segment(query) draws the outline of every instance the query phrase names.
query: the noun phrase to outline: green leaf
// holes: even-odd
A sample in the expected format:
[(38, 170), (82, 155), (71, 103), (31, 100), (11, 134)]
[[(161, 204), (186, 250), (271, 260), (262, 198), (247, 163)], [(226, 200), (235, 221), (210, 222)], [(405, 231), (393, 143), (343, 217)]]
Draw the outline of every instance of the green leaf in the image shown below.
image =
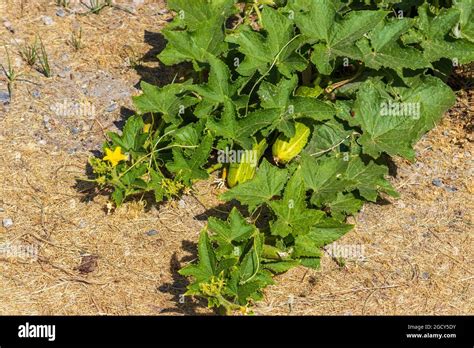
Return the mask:
[(237, 69), (238, 73), (244, 76), (251, 76), (257, 71), (262, 75), (266, 74), (272, 66), (276, 66), (279, 71), (285, 76), (289, 77), (294, 71), (302, 71), (306, 68), (307, 62), (296, 50), (303, 42), (301, 37), (294, 36), (293, 31), (293, 25), (290, 19), (276, 10), (269, 7), (264, 7), (262, 14), (262, 25), (266, 32), (266, 36), (253, 30), (250, 26), (246, 25), (240, 27), (238, 31), (226, 36), (226, 41), (238, 45), (238, 50), (245, 55), (245, 59), (239, 65)]
[(314, 209), (308, 209), (306, 203), (306, 190), (301, 169), (297, 169), (288, 182), (282, 199), (268, 202), (269, 205), (275, 214), (277, 218), (275, 222), (271, 223), (271, 234), (283, 237), (290, 235), (304, 234), (326, 214), (322, 211)]
[(449, 58), (457, 61), (458, 64), (464, 64), (469, 63), (474, 60), (474, 43), (464, 39), (455, 39), (450, 33), (453, 28), (461, 21), (461, 11), (457, 8), (441, 9), (439, 14), (433, 14), (429, 11), (429, 7), (426, 3), (418, 8), (419, 17), (417, 17), (417, 26), (422, 32), (424, 36), (421, 40), (420, 44), (424, 50), (424, 54), (426, 59), (432, 62), (436, 61), (442, 58)]
[(292, 268), (296, 267), (300, 265), (300, 261), (298, 260), (290, 260), (288, 261), (282, 261), (269, 263), (265, 263), (263, 266), (264, 268), (269, 270), (273, 273), (280, 274), (278, 273), (283, 273), (287, 271)]
[(140, 113), (161, 113), (164, 120), (169, 123), (179, 124), (183, 121), (181, 115), (185, 109), (197, 103), (197, 99), (189, 96), (180, 97), (176, 96), (186, 91), (186, 84), (171, 84), (160, 88), (143, 81), (140, 84), (143, 94), (139, 96), (132, 97), (135, 106)]
[(260, 261), (259, 256), (254, 247), (243, 257), (240, 267), (240, 284), (244, 284), (250, 280), (258, 272), (260, 265)]
[(198, 249), (199, 263), (195, 265), (196, 264), (189, 265), (185, 267), (179, 271), (180, 274), (186, 276), (193, 276), (196, 280), (196, 282), (205, 282), (209, 280), (212, 276), (216, 276), (217, 259), (215, 255), (207, 233), (204, 229), (200, 234), (198, 245)]
[(361, 85), (354, 106), (354, 117), (347, 119), (351, 125), (361, 127), (363, 134), (357, 141), (362, 145), (364, 152), (377, 159), (383, 151), (392, 156), (399, 155), (411, 160), (415, 157), (412, 146), (416, 140), (429, 129), (433, 127), (443, 114), (454, 102), (454, 96), (451, 90), (437, 78), (427, 76), (423, 78), (407, 79), (412, 84), (411, 88), (401, 87), (393, 88), (391, 93), (396, 93), (398, 100), (393, 97), (385, 90), (385, 86), (381, 83), (370, 80)]
[(243, 305), (247, 304), (250, 299), (256, 301), (263, 299), (262, 291), (265, 287), (274, 283), (272, 279), (271, 272), (263, 270), (256, 274), (254, 278), (250, 281), (238, 286), (237, 293), (237, 299), (239, 304)]
[(321, 74), (329, 75), (332, 71), (335, 57), (348, 57), (354, 59), (361, 59), (361, 53), (355, 44), (358, 39), (371, 30), (386, 16), (387, 11), (352, 11), (344, 16), (340, 16), (337, 11), (336, 4), (330, 0), (320, 0), (316, 1), (304, 0), (296, 0), (291, 2), (289, 6), (294, 12), (295, 23), (304, 35), (305, 35), (315, 44), (313, 54), (311, 59)]
[(457, 0), (453, 6), (460, 10), (459, 36), (471, 42), (474, 42), (474, 5), (473, 0)]
[(318, 270), (320, 267), (320, 258), (304, 258), (304, 257), (299, 259), (302, 266)]
[(346, 233), (354, 227), (330, 218), (326, 218), (312, 227), (309, 233), (302, 235), (298, 235), (295, 240), (295, 244), (294, 251), (292, 255), (297, 258), (304, 257), (319, 257), (321, 254), (321, 248), (328, 244), (329, 244), (343, 236)]
[(398, 93), (402, 101), (408, 103), (420, 103), (420, 115), (419, 119), (414, 119), (411, 125), (411, 131), (405, 135), (410, 136), (413, 144), (421, 138), (428, 130), (432, 129), (441, 118), (446, 111), (454, 105), (456, 97), (450, 87), (437, 78), (432, 76), (424, 76), (420, 77), (408, 78), (404, 80), (410, 84), (409, 88), (398, 87), (393, 90)]
[[(295, 74), (290, 80), (283, 79), (276, 85), (264, 81), (260, 86), (258, 92), (261, 102), (262, 107), (266, 110), (265, 114), (268, 115), (268, 119), (272, 119), (272, 124), (266, 129), (266, 134), (276, 129), (282, 132), (289, 138), (293, 137), (295, 133), (294, 121), (298, 119), (306, 118), (319, 121), (330, 119), (335, 113), (334, 107), (330, 104), (311, 97), (303, 97), (299, 96), (293, 97), (293, 92), (298, 83), (298, 79)], [(258, 111), (255, 113), (260, 113), (263, 111)]]
[(109, 132), (108, 134), (114, 144), (121, 147), (124, 152), (132, 151), (139, 151), (143, 145), (148, 135), (143, 134), (143, 126), (144, 124), (141, 116), (133, 115), (126, 122), (121, 135), (115, 133)]
[(172, 25), (161, 31), (168, 41), (166, 48), (159, 54), (159, 58), (165, 65), (172, 65), (187, 61), (192, 61), (197, 68), (196, 62), (206, 62), (210, 54), (215, 55), (219, 55), (226, 49), (226, 45), (224, 41), (224, 26), (225, 20), (232, 12), (233, 0), (198, 0), (194, 1), (180, 0), (172, 0), (169, 6), (179, 13), (174, 19)]
[[(393, 99), (383, 88), (382, 84), (373, 82), (369, 80), (360, 87), (354, 107), (354, 117), (349, 120), (350, 124), (360, 126), (363, 132), (362, 136), (357, 140), (362, 146), (364, 152), (377, 159), (381, 153), (385, 152), (391, 155), (399, 155), (412, 160), (414, 156), (414, 151), (412, 148), (412, 140), (407, 134), (414, 123), (413, 119), (410, 115), (400, 116), (395, 108), (401, 106), (400, 102)], [(413, 105), (414, 114), (417, 110), (417, 105)]]
[(358, 156), (350, 160), (345, 174), (345, 178), (349, 183), (347, 190), (350, 191), (357, 188), (361, 196), (370, 201), (375, 202), (379, 191), (386, 192), (396, 198), (398, 195), (393, 187), (385, 178), (388, 174), (388, 168), (383, 165), (378, 165), (371, 161), (366, 165)]
[(352, 131), (346, 129), (342, 123), (335, 120), (329, 120), (322, 125), (316, 127), (311, 138), (303, 151), (304, 152), (310, 155), (321, 155), (330, 151), (334, 151), (338, 152), (341, 144), (348, 142), (348, 139), (352, 133)]
[(264, 158), (255, 176), (252, 180), (242, 183), (229, 190), (219, 197), (225, 201), (229, 201), (233, 199), (236, 199), (245, 205), (247, 205), (250, 211), (254, 211), (259, 206), (270, 201), (275, 196), (280, 194), (287, 180), (288, 171), (285, 169), (280, 169), (277, 167), (272, 165)]
[(173, 162), (168, 162), (166, 165), (167, 169), (176, 175), (178, 179), (182, 181), (187, 185), (191, 185), (192, 180), (205, 179), (208, 177), (208, 172), (201, 167), (206, 164), (210, 153), (213, 142), (213, 137), (210, 135), (206, 135), (198, 146), (189, 158), (184, 155), (184, 151), (178, 147), (174, 147), (172, 150), (173, 156)]
[(332, 201), (336, 198), (337, 193), (344, 191), (349, 184), (349, 182), (344, 176), (346, 169), (347, 171), (348, 161), (344, 161), (342, 158), (330, 157), (325, 157), (318, 160), (307, 155), (303, 154), (302, 157), (302, 173), (306, 187), (314, 191), (311, 198), (311, 203), (321, 207), (324, 203)]
[(124, 193), (120, 188), (116, 187), (114, 190), (114, 191), (111, 196), (116, 206), (120, 206), (122, 203), (125, 197), (124, 198)]
[(343, 223), (331, 218), (327, 218), (322, 221), (314, 226), (308, 234), (314, 242), (314, 243), (320, 247), (322, 247), (333, 242), (337, 240), (354, 227), (353, 225)]
[(398, 40), (400, 36), (413, 26), (414, 22), (411, 18), (396, 19), (396, 18), (389, 21), (381, 22), (368, 34), (367, 38), (362, 38), (357, 42), (357, 46), (360, 50), (362, 54), (362, 59), (367, 66), (374, 69), (379, 69), (382, 67), (386, 67), (394, 69), (400, 72), (402, 68), (418, 69), (423, 68), (427, 68), (431, 66), (430, 62), (423, 57), (423, 52), (412, 47), (401, 45)]
[(207, 121), (207, 126), (209, 130), (213, 131), (215, 135), (235, 142), (240, 145), (245, 149), (251, 149), (254, 142), (252, 136), (260, 130), (270, 125), (274, 119), (274, 115), (261, 110), (259, 112), (251, 113), (246, 117), (238, 119), (234, 104), (227, 99), (224, 103), (224, 108), (220, 119), (216, 119), (215, 117), (210, 117)]
[(256, 231), (256, 227), (246, 222), (235, 206), (230, 213), (226, 222), (213, 217), (209, 218), (208, 223), (208, 228), (213, 234), (211, 237), (212, 240), (217, 242), (218, 246), (216, 253), (219, 259), (220, 258), (227, 254), (230, 255), (240, 256), (240, 249), (239, 249), (239, 254), (235, 255), (235, 249), (239, 243), (248, 240)]
[(332, 217), (333, 217), (340, 221), (344, 220), (346, 215), (352, 215), (356, 213), (361, 209), (364, 202), (363, 200), (356, 197), (353, 193), (349, 193), (345, 194), (341, 192), (337, 194), (337, 196), (335, 200), (325, 205), (330, 208), (331, 213)]

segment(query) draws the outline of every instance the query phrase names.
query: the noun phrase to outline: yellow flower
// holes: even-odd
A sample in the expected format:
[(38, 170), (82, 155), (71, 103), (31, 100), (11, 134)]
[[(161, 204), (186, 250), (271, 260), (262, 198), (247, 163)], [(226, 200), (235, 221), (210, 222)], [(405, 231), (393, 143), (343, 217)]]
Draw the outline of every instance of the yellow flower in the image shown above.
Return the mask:
[(151, 127), (151, 124), (145, 123), (147, 124), (144, 124), (143, 128), (143, 132), (146, 133), (148, 133)]
[(108, 148), (105, 149), (106, 153), (106, 155), (103, 159), (103, 160), (107, 160), (111, 163), (114, 168), (120, 161), (129, 159), (128, 158), (128, 157), (121, 152), (121, 147), (116, 147), (114, 151), (112, 151)]

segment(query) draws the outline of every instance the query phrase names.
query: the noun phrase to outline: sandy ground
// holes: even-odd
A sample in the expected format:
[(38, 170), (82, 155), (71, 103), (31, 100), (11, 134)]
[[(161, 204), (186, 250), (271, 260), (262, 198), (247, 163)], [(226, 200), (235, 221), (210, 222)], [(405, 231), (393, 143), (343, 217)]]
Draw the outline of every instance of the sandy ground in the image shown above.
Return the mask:
[[(115, 130), (130, 112), (131, 104), (130, 96), (138, 93), (137, 84), (141, 79), (156, 83), (166, 83), (170, 79), (153, 58), (163, 44), (158, 32), (170, 17), (161, 1), (136, 2), (125, 10), (106, 8), (99, 15), (89, 14), (58, 13), (54, 1), (0, 0), (0, 45), (6, 44), (16, 70), (22, 73), (14, 88), (14, 96), (10, 103), (0, 103), (0, 218), (9, 227), (0, 227), (0, 314), (152, 314), (212, 314), (201, 300), (181, 298), (188, 281), (177, 274), (178, 268), (195, 258), (196, 240), (206, 218), (220, 203), (216, 197), (219, 192), (211, 180), (199, 183), (192, 194), (184, 196), (182, 200), (154, 206), (144, 201), (128, 203), (116, 210), (106, 211), (107, 195), (93, 195), (89, 186), (77, 184), (77, 178), (85, 176), (87, 158), (100, 147), (106, 130)], [(278, 285), (267, 288), (265, 300), (255, 306), (255, 313), (267, 315), (332, 314), (474, 314), (473, 269), (473, 160), (472, 132), (474, 103), (472, 90), (466, 80), (472, 69), (452, 84), (459, 84), (458, 102), (441, 123), (416, 145), (417, 159), (414, 165), (396, 158), (396, 175), (390, 179), (399, 190), (402, 198), (366, 205), (354, 220), (357, 227), (336, 243), (343, 250), (351, 249), (364, 257), (359, 259), (348, 258), (343, 265), (325, 254), (320, 271), (298, 268), (276, 278)], [(24, 63), (18, 53), (19, 47), (33, 40), (36, 34), (40, 36), (48, 52), (53, 75), (49, 79)], [(77, 52), (70, 43), (71, 32), (82, 28), (83, 47)], [(0, 77), (0, 97), (5, 98), (6, 80)], [(14, 250), (29, 253), (23, 258), (11, 257)], [(0, 48), (0, 63), (6, 64), (6, 51)], [(134, 65), (144, 56), (141, 68)]]

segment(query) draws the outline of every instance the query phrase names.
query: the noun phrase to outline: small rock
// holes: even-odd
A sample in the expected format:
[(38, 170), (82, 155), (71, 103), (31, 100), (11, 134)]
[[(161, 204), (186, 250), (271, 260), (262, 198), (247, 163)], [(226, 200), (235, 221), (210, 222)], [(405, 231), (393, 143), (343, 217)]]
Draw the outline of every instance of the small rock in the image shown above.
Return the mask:
[(452, 186), (449, 186), (445, 187), (446, 191), (449, 192), (456, 192), (458, 189), (456, 187)]
[(150, 230), (147, 232), (145, 233), (149, 236), (153, 236), (158, 234), (158, 231), (153, 229), (151, 230)]
[(51, 131), (52, 129), (52, 128), (49, 122), (43, 122), (44, 126), (47, 131)]
[(423, 272), (421, 275), (421, 279), (426, 280), (428, 280), (430, 278), (430, 274), (427, 272)]
[(108, 113), (112, 112), (118, 108), (118, 105), (115, 103), (110, 104), (106, 109), (106, 112), (110, 112)]
[(5, 211), (4, 208), (0, 207), (0, 212), (4, 212)]
[(414, 165), (415, 168), (419, 169), (424, 167), (424, 164), (421, 162), (416, 162)]
[(42, 139), (38, 141), (38, 144), (42, 146), (46, 145), (47, 141), (46, 143), (46, 140)]
[(58, 73), (58, 76), (61, 78), (65, 78), (69, 76), (70, 78), (71, 72), (71, 68), (69, 67), (65, 67), (67, 68), (62, 69), (62, 71)]
[(79, 129), (81, 128), (75, 127), (71, 127), (70, 129), (71, 133), (75, 135), (79, 134), (81, 130)]
[(10, 97), (9, 93), (5, 92), (1, 92), (0, 90), (0, 104), (8, 104), (10, 101)]
[(182, 199), (181, 198), (178, 202), (178, 206), (181, 208), (185, 208), (186, 206), (186, 204), (184, 200)]
[(13, 27), (12, 23), (9, 21), (7, 20), (3, 22), (4, 27), (9, 31), (12, 33), (15, 33), (15, 29)]
[(158, 11), (158, 14), (162, 15), (170, 13), (169, 12), (169, 10), (167, 9), (162, 9)]
[(77, 149), (78, 148), (71, 148), (67, 150), (68, 154), (72, 155), (72, 154), (76, 153)]
[(441, 179), (437, 178), (436, 178), (432, 180), (432, 184), (435, 186), (439, 187), (443, 186), (443, 183)]
[(78, 227), (80, 228), (84, 228), (88, 225), (87, 224), (84, 220), (80, 220)]
[(2, 223), (5, 228), (9, 228), (9, 227), (13, 226), (13, 220), (10, 218), (4, 218), (2, 222)]
[(80, 265), (73, 269), (78, 271), (82, 274), (87, 274), (95, 271), (98, 265), (98, 259), (99, 259), (98, 255), (83, 255), (81, 259), (81, 261)]
[(35, 98), (39, 99), (41, 96), (41, 95), (40, 91), (36, 90), (35, 89), (32, 93), (32, 96)]
[(48, 16), (42, 16), (42, 20), (45, 25), (50, 26), (54, 24), (54, 22), (52, 18)]
[(56, 15), (59, 17), (65, 17), (66, 15), (66, 13), (63, 8), (59, 8), (58, 10), (57, 8)]

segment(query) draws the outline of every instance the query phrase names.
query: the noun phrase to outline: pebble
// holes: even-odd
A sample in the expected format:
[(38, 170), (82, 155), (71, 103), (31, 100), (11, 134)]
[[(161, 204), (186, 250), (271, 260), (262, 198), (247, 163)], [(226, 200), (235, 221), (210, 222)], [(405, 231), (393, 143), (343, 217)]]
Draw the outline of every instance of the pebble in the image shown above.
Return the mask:
[(42, 20), (45, 25), (50, 26), (54, 24), (54, 22), (52, 18), (48, 16), (42, 16)]
[(65, 17), (66, 15), (66, 13), (63, 8), (59, 8), (58, 10), (57, 8), (56, 15), (59, 17)]
[(71, 133), (75, 135), (79, 134), (81, 130), (79, 129), (81, 128), (75, 127), (71, 127), (70, 129)]
[(146, 234), (149, 236), (153, 236), (158, 234), (158, 231), (153, 229), (151, 230), (149, 230)]
[(9, 31), (12, 33), (15, 33), (15, 29), (13, 27), (12, 23), (9, 21), (7, 20), (3, 22), (4, 27)]
[(5, 211), (4, 208), (0, 207), (0, 212), (4, 212)]
[(106, 109), (106, 112), (110, 112), (109, 113), (114, 111), (118, 108), (118, 104), (114, 103), (110, 104)]
[(41, 97), (41, 92), (38, 90), (34, 90), (32, 93), (32, 95), (33, 97), (38, 99), (39, 98)]
[(446, 191), (449, 192), (456, 192), (458, 189), (456, 187), (452, 186), (449, 186), (445, 187)]
[(66, 78), (71, 76), (71, 70), (73, 70), (69, 67), (65, 67), (67, 68), (62, 69), (62, 71), (58, 73), (58, 76), (61, 78)]
[(46, 140), (42, 139), (38, 141), (38, 144), (42, 146), (46, 145), (47, 141), (46, 143)]
[(186, 204), (184, 200), (182, 199), (181, 198), (178, 202), (178, 206), (181, 208), (185, 208), (186, 206)]
[(421, 274), (421, 278), (424, 280), (428, 280), (430, 278), (430, 274), (428, 272), (424, 272)]
[(88, 225), (87, 224), (84, 220), (80, 220), (78, 227), (80, 228), (84, 228)]
[(10, 101), (10, 97), (9, 93), (5, 92), (1, 92), (0, 90), (0, 103), (3, 104), (8, 104)]
[(43, 124), (45, 128), (49, 131), (53, 130), (52, 129), (52, 128), (49, 122), (50, 118), (48, 116), (44, 116), (43, 119)]
[(433, 179), (432, 182), (433, 185), (439, 187), (443, 186), (443, 183), (441, 179), (437, 178), (435, 179)]
[(10, 218), (4, 218), (2, 222), (2, 223), (5, 228), (9, 228), (9, 227), (13, 226), (13, 220)]
[(158, 11), (158, 14), (162, 15), (170, 13), (169, 12), (169, 10), (167, 9), (160, 9), (162, 10)]

